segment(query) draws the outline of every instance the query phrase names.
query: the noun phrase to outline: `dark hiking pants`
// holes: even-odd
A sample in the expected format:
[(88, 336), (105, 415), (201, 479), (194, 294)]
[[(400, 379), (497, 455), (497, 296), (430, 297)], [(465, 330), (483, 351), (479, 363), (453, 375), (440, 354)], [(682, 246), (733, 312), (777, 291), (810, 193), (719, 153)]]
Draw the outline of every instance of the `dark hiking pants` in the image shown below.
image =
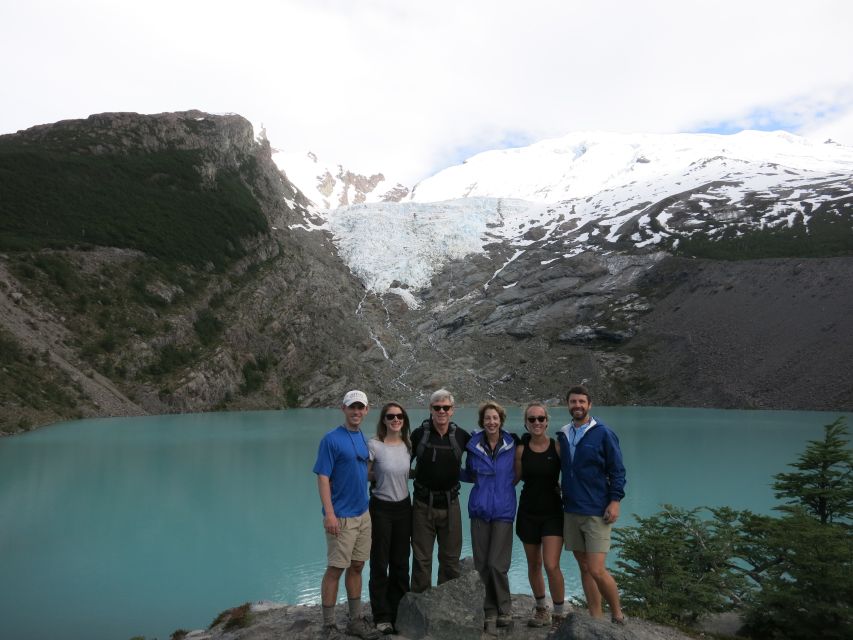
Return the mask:
[(413, 513), (412, 544), (413, 555), (411, 588), (413, 592), (420, 593), (431, 587), (433, 547), (438, 540), (438, 585), (460, 576), (460, 560), (462, 545), (462, 530), (460, 506), (458, 498), (454, 497), (445, 508), (437, 508), (419, 500), (414, 500)]
[(508, 576), (511, 561), (513, 537), (513, 522), (493, 521), (489, 522), (475, 518), (471, 518), (471, 538), (474, 563), (485, 587), (484, 609), (486, 618), (511, 614), (511, 600)]
[(385, 501), (372, 497), (369, 508), (372, 521), (372, 540), (370, 556), (370, 567), (369, 590), (372, 615), (375, 623), (386, 622), (395, 623), (399, 603), (405, 593), (409, 591), (409, 554), (412, 525), (412, 506), (409, 498), (398, 502)]

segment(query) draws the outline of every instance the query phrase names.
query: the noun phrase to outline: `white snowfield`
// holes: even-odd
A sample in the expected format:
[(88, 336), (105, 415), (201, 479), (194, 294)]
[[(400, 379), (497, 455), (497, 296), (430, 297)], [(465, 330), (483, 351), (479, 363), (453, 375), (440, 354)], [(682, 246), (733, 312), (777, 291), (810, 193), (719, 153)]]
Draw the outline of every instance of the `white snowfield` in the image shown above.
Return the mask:
[[(450, 260), (485, 252), (488, 244), (503, 241), (516, 251), (509, 261), (517, 259), (533, 241), (527, 233), (536, 227), (535, 242), (554, 251), (554, 259), (588, 250), (608, 250), (608, 244), (628, 242), (639, 249), (677, 246), (678, 239), (698, 230), (712, 236), (732, 223), (761, 228), (791, 225), (799, 220), (805, 225), (820, 204), (850, 197), (853, 190), (853, 148), (813, 141), (786, 133), (745, 131), (735, 135), (576, 133), (523, 148), (484, 152), (417, 184), (409, 201), (398, 203), (369, 203), (320, 212), (344, 260), (370, 291), (398, 293), (411, 306), (418, 306), (416, 291), (428, 285), (433, 275)], [(758, 218), (749, 209), (763, 202)]]
[(598, 132), (576, 132), (561, 138), (542, 141), (523, 148), (490, 151), (477, 154), (460, 165), (447, 168), (415, 186), (411, 200), (425, 202), (470, 197), (508, 197), (540, 202), (550, 202), (592, 196), (605, 190), (685, 175), (711, 159), (736, 167), (739, 163), (777, 165), (800, 171), (853, 173), (853, 148), (829, 143), (820, 143), (784, 132), (745, 131), (732, 135), (704, 134), (629, 134)]

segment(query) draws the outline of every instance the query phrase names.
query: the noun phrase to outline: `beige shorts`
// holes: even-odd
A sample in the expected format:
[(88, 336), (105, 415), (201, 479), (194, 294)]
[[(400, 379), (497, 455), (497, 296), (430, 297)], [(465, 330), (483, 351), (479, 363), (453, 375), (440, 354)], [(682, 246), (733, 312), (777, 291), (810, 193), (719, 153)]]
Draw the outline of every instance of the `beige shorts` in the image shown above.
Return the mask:
[(610, 549), (612, 524), (605, 523), (603, 517), (577, 514), (565, 513), (563, 530), (564, 536), (565, 549), (572, 551), (607, 553)]
[(369, 511), (359, 516), (347, 518), (339, 518), (340, 533), (336, 536), (326, 532), (327, 550), (327, 566), (345, 569), (354, 561), (367, 561), (370, 556), (372, 526)]

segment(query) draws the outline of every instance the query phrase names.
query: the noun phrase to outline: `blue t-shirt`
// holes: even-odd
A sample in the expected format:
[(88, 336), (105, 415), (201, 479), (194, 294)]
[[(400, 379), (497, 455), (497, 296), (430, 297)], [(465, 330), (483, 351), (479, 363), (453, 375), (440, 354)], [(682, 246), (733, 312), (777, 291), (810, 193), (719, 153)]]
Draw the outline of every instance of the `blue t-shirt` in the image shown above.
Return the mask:
[(320, 443), (316, 462), (313, 469), (314, 473), (330, 478), (332, 504), (337, 517), (342, 518), (360, 516), (368, 510), (369, 502), (367, 476), (367, 467), (369, 452), (365, 439), (361, 431), (350, 431), (342, 425), (326, 433)]

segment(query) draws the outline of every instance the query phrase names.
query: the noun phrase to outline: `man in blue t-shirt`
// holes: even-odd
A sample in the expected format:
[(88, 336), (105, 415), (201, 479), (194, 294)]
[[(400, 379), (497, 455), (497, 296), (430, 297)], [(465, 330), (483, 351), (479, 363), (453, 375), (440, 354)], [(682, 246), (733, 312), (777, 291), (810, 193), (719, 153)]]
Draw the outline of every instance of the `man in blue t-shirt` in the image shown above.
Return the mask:
[(322, 580), (321, 587), (324, 633), (333, 637), (337, 631), (335, 620), (335, 608), (341, 575), (345, 575), (345, 587), (348, 599), (349, 617), (346, 634), (374, 640), (382, 634), (368, 626), (361, 613), (362, 572), (365, 561), (370, 557), (371, 531), (367, 476), (368, 448), (360, 426), (369, 409), (366, 393), (353, 389), (343, 397), (344, 424), (330, 431), (322, 438), (313, 470), (317, 475), (327, 543), (327, 567)]

